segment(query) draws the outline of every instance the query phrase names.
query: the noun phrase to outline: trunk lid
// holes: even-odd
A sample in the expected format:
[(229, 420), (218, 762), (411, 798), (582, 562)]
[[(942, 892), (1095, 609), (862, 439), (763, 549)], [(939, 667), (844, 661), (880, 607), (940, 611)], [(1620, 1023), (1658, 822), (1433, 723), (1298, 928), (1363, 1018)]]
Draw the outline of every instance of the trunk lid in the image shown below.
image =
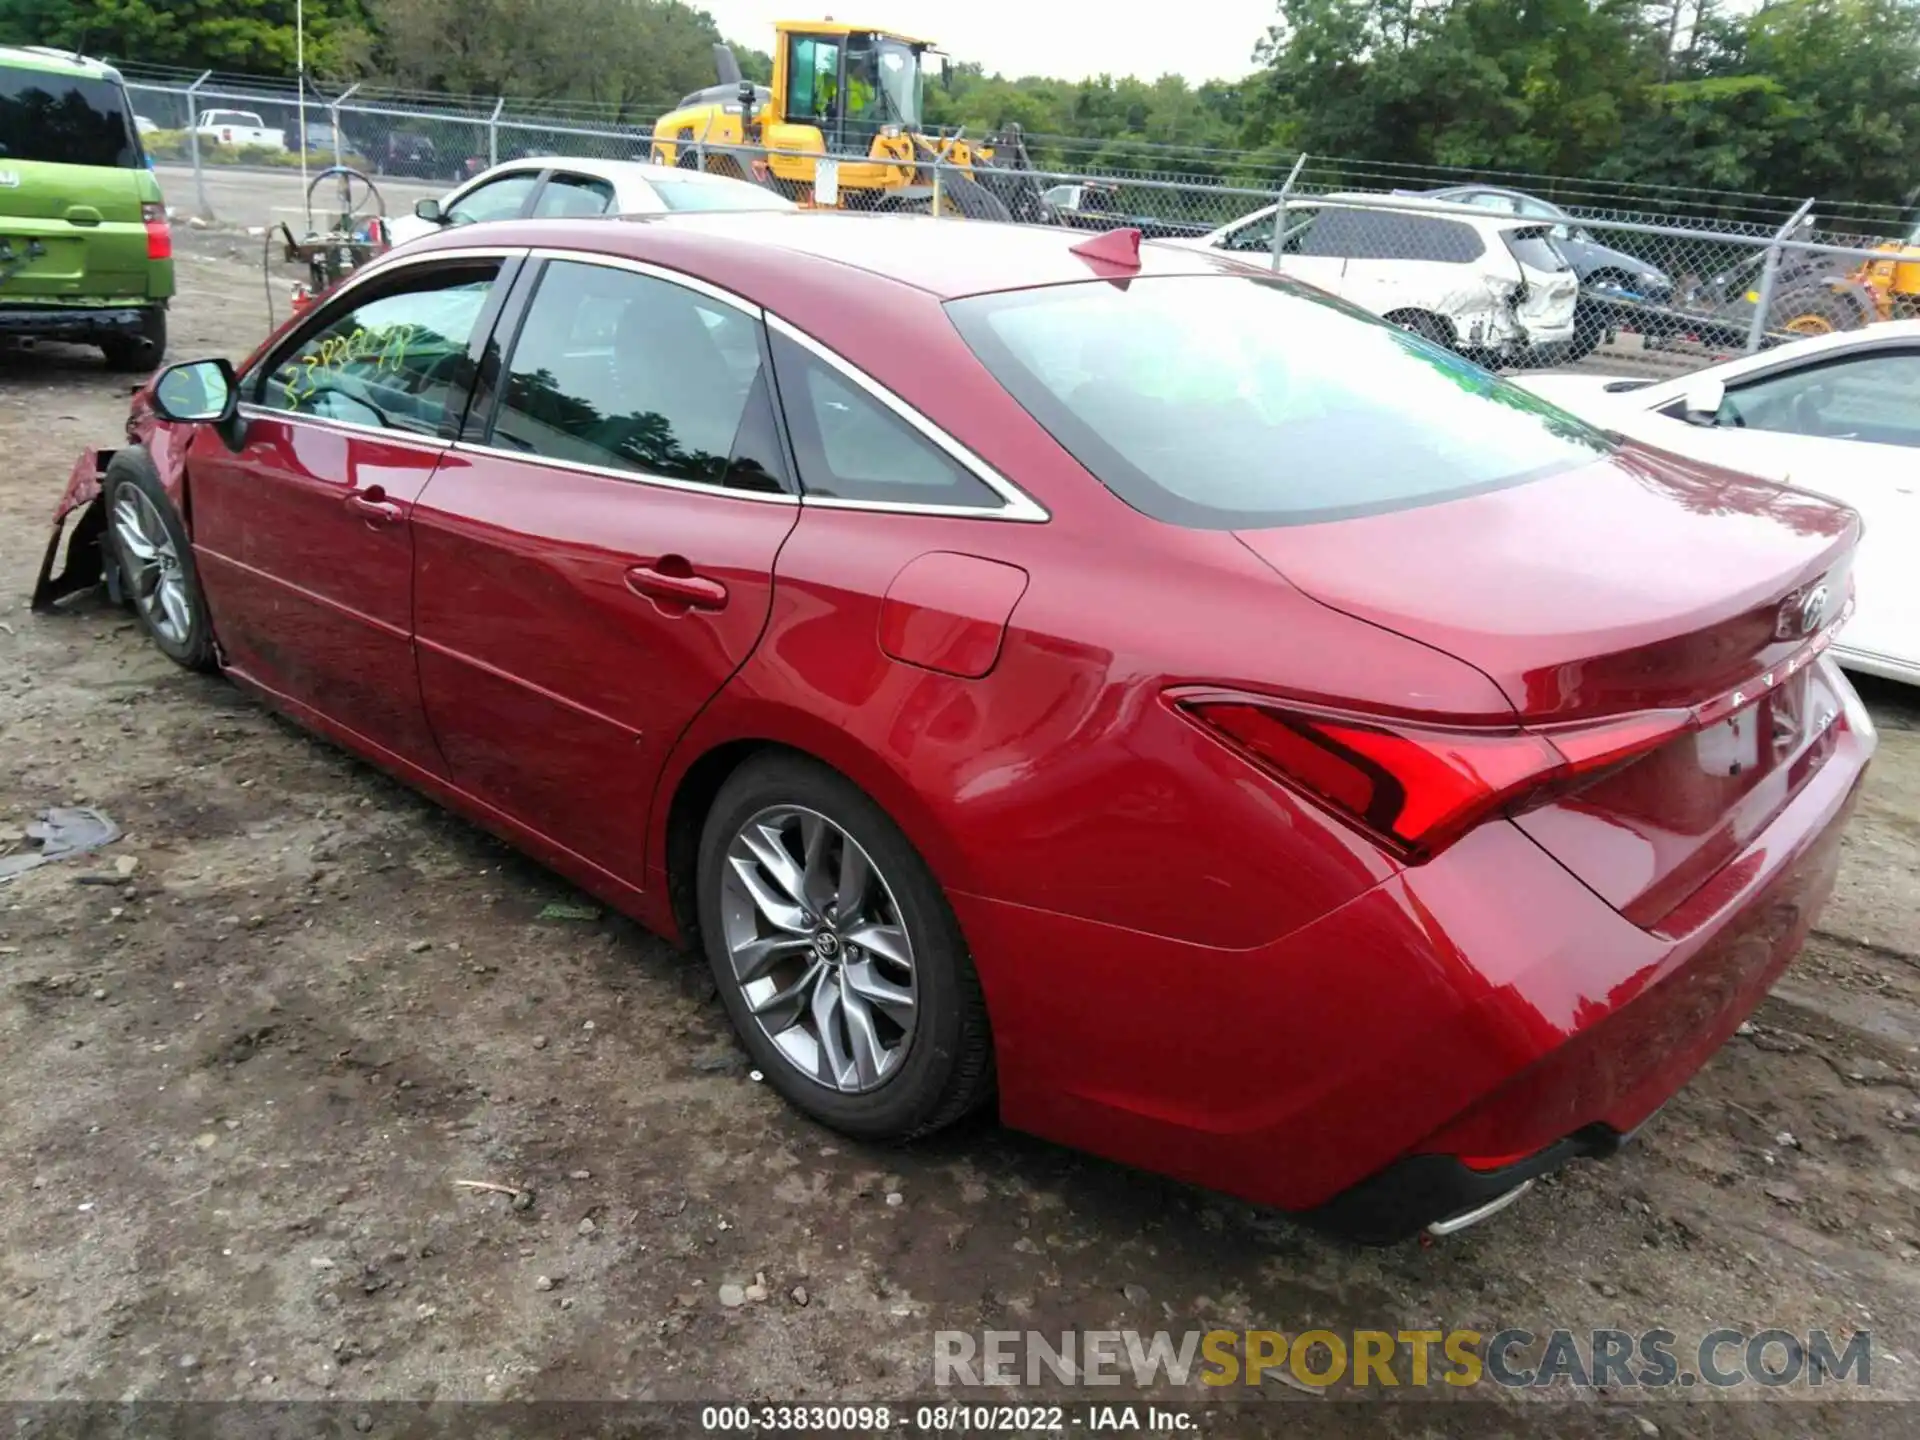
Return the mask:
[(1791, 655), (1806, 637), (1797, 625), (1782, 625), (1782, 605), (1821, 583), (1827, 586), (1827, 621), (1838, 615), (1859, 523), (1853, 512), (1812, 495), (1629, 446), (1595, 464), (1468, 497), (1337, 522), (1237, 532), (1245, 545), (1299, 588), (1328, 606), (1434, 646), (1475, 666), (1502, 688), (1522, 721), (1549, 724), (1656, 708), (1692, 706), (1744, 683)]
[(1584, 778), (1578, 788), (1525, 800), (1515, 817), (1521, 828), (1630, 919), (1652, 926), (1732, 860), (1815, 772), (1833, 747), (1843, 681), (1810, 661), (1846, 608), (1858, 518), (1842, 506), (1769, 483), (1627, 447), (1607, 460), (1539, 480), (1450, 501), (1332, 523), (1237, 532), (1255, 554), (1320, 603), (1434, 646), (1480, 669), (1505, 693), (1523, 727), (1560, 745), (1642, 716), (1655, 743)]

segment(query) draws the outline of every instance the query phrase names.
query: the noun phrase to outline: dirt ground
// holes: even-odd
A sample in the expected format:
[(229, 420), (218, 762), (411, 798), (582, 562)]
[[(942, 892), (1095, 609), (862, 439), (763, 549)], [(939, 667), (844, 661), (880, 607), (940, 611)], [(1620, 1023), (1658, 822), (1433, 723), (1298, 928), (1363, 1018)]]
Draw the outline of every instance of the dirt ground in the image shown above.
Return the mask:
[[(749, 1075), (702, 968), (476, 831), (208, 678), (177, 671), (103, 600), (36, 618), (27, 599), (55, 501), (77, 450), (118, 436), (129, 386), (85, 350), (0, 357), (0, 852), (44, 806), (98, 805), (127, 831), (99, 856), (39, 868), (0, 892), (0, 1399), (775, 1400), (929, 1397), (935, 1329), (1528, 1328), (1871, 1330), (1873, 1397), (1920, 1399), (1920, 701), (1889, 686), (1868, 691), (1883, 740), (1835, 898), (1806, 954), (1754, 1022), (1614, 1161), (1576, 1166), (1488, 1225), (1430, 1245), (1356, 1251), (1251, 1208), (975, 1124), (906, 1152), (856, 1146), (803, 1121)], [(1795, 1386), (1646, 1409), (1625, 1390), (1553, 1407), (1552, 1434), (1837, 1433), (1833, 1395)], [(257, 240), (186, 236), (172, 353), (241, 355), (264, 330)], [(1264, 1395), (1319, 1433), (1439, 1433), (1433, 1407), (1332, 1405), (1272, 1383)], [(1460, 1433), (1495, 1434), (1528, 1407), (1510, 1400)], [(1903, 1433), (1905, 1410), (1889, 1410), (1863, 1434)]]

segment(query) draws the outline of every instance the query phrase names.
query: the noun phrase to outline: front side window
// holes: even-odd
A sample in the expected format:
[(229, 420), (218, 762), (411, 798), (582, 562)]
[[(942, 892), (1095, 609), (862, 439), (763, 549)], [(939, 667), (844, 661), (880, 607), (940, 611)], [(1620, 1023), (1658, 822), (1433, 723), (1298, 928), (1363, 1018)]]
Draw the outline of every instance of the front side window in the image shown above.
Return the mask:
[(771, 339), (776, 373), (802, 487), (807, 495), (834, 499), (943, 508), (1003, 509), (1003, 501), (992, 489), (853, 380), (793, 340), (776, 332)]
[(533, 216), (547, 218), (580, 218), (604, 215), (613, 208), (615, 199), (614, 187), (605, 180), (584, 176), (554, 173), (548, 180), (533, 211)]
[(456, 202), (448, 213), (451, 222), (460, 225), (515, 218), (519, 216), (538, 183), (539, 171), (526, 171), (499, 177), (484, 183), (469, 191)]
[(144, 165), (123, 88), (112, 80), (0, 66), (0, 162), (17, 161), (115, 168), (138, 168)]
[(1611, 452), (1607, 439), (1571, 416), (1448, 351), (1281, 279), (1222, 276), (1139, 279), (1124, 288), (1096, 281), (967, 298), (946, 306), (962, 336), (996, 378), (1085, 468), (1127, 503), (1155, 518), (1198, 528), (1255, 528), (1400, 509), (1526, 481), (1593, 461)]
[(740, 310), (669, 281), (614, 267), (555, 261), (546, 267), (506, 364), (505, 385), (489, 441), (497, 448), (573, 463), (699, 483), (769, 488), (734, 476), (729, 466), (750, 400), (765, 399), (758, 320)]
[(837, 42), (807, 35), (794, 35), (790, 41), (788, 86), (789, 90), (788, 119), (819, 122), (838, 115), (838, 84), (841, 47)]
[(1822, 438), (1920, 448), (1920, 352), (1894, 352), (1859, 356), (1756, 380), (1728, 391), (1718, 416), (1719, 425)]
[(464, 409), (473, 370), (467, 354), (499, 266), (489, 261), (407, 274), (381, 292), (329, 318), (273, 359), (260, 379), (256, 402), (268, 409), (427, 436), (442, 436)]
[[(1238, 252), (1271, 252), (1273, 229), (1278, 213), (1275, 209), (1241, 225), (1226, 236), (1222, 248)], [(1302, 225), (1310, 216), (1310, 212), (1302, 215)]]

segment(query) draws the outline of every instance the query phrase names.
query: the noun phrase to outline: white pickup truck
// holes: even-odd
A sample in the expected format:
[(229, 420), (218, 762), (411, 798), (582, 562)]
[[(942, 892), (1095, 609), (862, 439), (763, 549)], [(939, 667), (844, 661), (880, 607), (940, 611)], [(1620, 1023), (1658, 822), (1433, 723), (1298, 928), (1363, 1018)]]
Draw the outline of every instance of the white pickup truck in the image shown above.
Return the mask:
[(208, 110), (199, 116), (194, 130), (201, 140), (234, 147), (253, 147), (279, 151), (286, 149), (285, 135), (281, 129), (267, 127), (257, 113), (234, 110)]

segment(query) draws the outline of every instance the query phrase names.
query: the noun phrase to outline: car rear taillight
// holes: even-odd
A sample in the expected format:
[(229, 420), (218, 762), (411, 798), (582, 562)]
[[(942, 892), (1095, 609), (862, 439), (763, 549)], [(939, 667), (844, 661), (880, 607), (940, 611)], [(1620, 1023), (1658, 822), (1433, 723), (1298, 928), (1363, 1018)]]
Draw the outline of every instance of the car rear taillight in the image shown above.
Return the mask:
[(1428, 726), (1392, 718), (1347, 714), (1239, 695), (1188, 692), (1171, 696), (1180, 711), (1226, 741), (1260, 767), (1328, 809), (1404, 859), (1418, 864), (1490, 817), (1543, 802), (1662, 745), (1691, 726), (1693, 715), (1685, 710), (1643, 712), (1602, 722), (1539, 731)]
[(164, 204), (148, 202), (142, 204), (142, 219), (147, 233), (147, 259), (159, 260), (172, 258), (173, 252), (170, 224)]

